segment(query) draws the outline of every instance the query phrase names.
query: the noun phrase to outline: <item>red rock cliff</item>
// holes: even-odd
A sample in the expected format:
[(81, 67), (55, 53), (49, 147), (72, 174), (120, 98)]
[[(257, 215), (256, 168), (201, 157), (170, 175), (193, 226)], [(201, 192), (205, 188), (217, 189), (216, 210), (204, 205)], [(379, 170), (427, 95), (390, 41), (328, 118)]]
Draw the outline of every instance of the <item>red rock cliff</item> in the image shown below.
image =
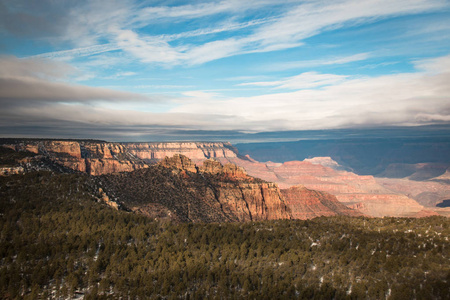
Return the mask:
[[(197, 168), (193, 162), (185, 156), (181, 155), (176, 155), (171, 158), (166, 158), (159, 164), (166, 168), (172, 168), (178, 170), (187, 184), (189, 190), (197, 196), (194, 197), (203, 199), (203, 203), (212, 203), (211, 206), (218, 203), (223, 213), (236, 221), (287, 219), (291, 218), (290, 210), (286, 205), (276, 184), (263, 182), (260, 180), (247, 175), (244, 169), (232, 164), (223, 165), (219, 162), (210, 159), (205, 161), (202, 166)], [(191, 180), (198, 175), (209, 183), (205, 186), (197, 183), (192, 185)]]
[[(260, 178), (278, 183), (281, 188), (288, 188), (297, 185), (305, 186), (306, 188), (318, 191), (324, 191), (333, 195), (342, 203), (351, 208), (359, 209), (364, 214), (376, 217), (390, 216), (403, 217), (409, 217), (422, 216), (424, 207), (412, 199), (406, 196), (388, 189), (379, 184), (373, 176), (361, 176), (354, 173), (341, 170), (336, 170), (316, 163), (312, 163), (308, 161), (294, 161), (282, 163), (260, 163), (253, 161), (247, 161), (234, 159), (235, 163), (244, 167), (249, 174)], [(327, 164), (330, 164), (330, 160), (326, 159)], [(428, 216), (434, 214), (427, 212)], [(318, 160), (309, 160), (315, 162)]]
[(229, 143), (178, 142), (158, 143), (113, 143), (90, 141), (65, 141), (43, 140), (31, 140), (3, 146), (13, 149), (17, 151), (24, 150), (42, 154), (47, 156), (55, 162), (77, 171), (86, 172), (92, 175), (97, 175), (134, 170), (148, 167), (149, 163), (153, 163), (162, 160), (166, 157), (172, 157), (176, 154), (181, 154), (190, 158), (193, 162), (198, 163), (210, 158), (218, 158), (225, 159), (237, 157), (237, 150)]
[(25, 150), (44, 155), (53, 161), (68, 168), (82, 172), (86, 172), (91, 175), (97, 175), (117, 172), (132, 171), (140, 168), (149, 167), (146, 163), (135, 157), (127, 151), (126, 147), (118, 143), (93, 142), (87, 141), (63, 141), (44, 140), (36, 141), (24, 142), (12, 145), (3, 145), (18, 151)]
[(196, 162), (210, 158), (214, 158), (237, 157), (237, 152), (230, 143), (212, 142), (164, 142), (159, 143), (127, 143), (125, 144), (129, 152), (141, 159), (148, 161), (159, 161), (167, 157), (171, 157), (176, 154), (181, 154)]
[(291, 209), (293, 218), (298, 219), (308, 219), (321, 216), (348, 215), (349, 216), (361, 216), (362, 214), (358, 211), (349, 208), (338, 201), (336, 197), (325, 192), (310, 190), (302, 186), (295, 186), (288, 189), (282, 189), (281, 192), (287, 204)]

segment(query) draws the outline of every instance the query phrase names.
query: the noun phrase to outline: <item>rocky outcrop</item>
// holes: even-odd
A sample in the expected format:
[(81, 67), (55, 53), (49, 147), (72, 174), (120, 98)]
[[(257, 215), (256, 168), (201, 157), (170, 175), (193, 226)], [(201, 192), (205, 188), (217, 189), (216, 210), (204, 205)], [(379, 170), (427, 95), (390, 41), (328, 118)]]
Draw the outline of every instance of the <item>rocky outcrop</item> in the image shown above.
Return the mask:
[(239, 221), (263, 220), (286, 219), (290, 219), (291, 218), (288, 207), (284, 201), (276, 184), (270, 183), (251, 183), (244, 181), (239, 182), (221, 182), (214, 185), (214, 188), (216, 192), (217, 199), (223, 208), (225, 212), (236, 215)]
[(212, 142), (162, 142), (158, 143), (126, 143), (124, 144), (130, 153), (139, 158), (148, 162), (160, 161), (166, 157), (171, 157), (177, 154), (181, 154), (196, 162), (198, 161), (202, 161), (209, 158), (216, 158), (237, 157), (237, 151), (230, 143)]
[(262, 182), (260, 179), (248, 176), (244, 169), (230, 163), (223, 165), (219, 162), (208, 158), (197, 170), (197, 174), (204, 178), (208, 178), (212, 189), (214, 193), (205, 193), (210, 196), (213, 195), (220, 204), (223, 211), (230, 215), (235, 215), (239, 221), (286, 219), (291, 218), (290, 211), (286, 205), (276, 184), (267, 182)]
[(264, 182), (260, 180), (249, 176), (238, 166), (225, 165), (209, 160), (203, 165), (197, 168), (191, 160), (182, 155), (176, 155), (171, 158), (167, 158), (158, 164), (145, 169), (132, 172), (101, 176), (100, 180), (103, 188), (133, 211), (139, 212), (156, 219), (168, 219), (176, 221), (209, 222), (232, 222), (279, 219), (291, 219), (290, 210), (286, 205), (276, 184)]
[(131, 171), (142, 168), (149, 167), (145, 162), (135, 157), (122, 145), (118, 143), (111, 143), (92, 141), (65, 141), (43, 140), (33, 140), (12, 144), (7, 144), (2, 146), (19, 151), (28, 151), (40, 154), (54, 162), (70, 169), (81, 172), (85, 172), (91, 175), (97, 175), (118, 172)]
[(25, 171), (24, 167), (20, 166), (16, 166), (18, 167), (0, 167), (0, 176), (7, 176), (12, 175), (23, 174)]
[(315, 217), (324, 216), (346, 215), (349, 216), (360, 216), (364, 215), (357, 210), (351, 209), (339, 202), (336, 197), (328, 193), (308, 189), (302, 186), (294, 186), (287, 189), (282, 189), (281, 192), (287, 204), (291, 209), (293, 218), (298, 219), (310, 219)]
[(432, 179), (432, 180), (446, 182), (446, 183), (450, 183), (450, 167), (446, 169), (445, 173), (437, 177), (433, 178)]
[(160, 165), (167, 168), (171, 168), (178, 169), (184, 171), (190, 172), (197, 173), (197, 168), (195, 164), (187, 157), (183, 155), (177, 154), (173, 155), (175, 156), (169, 157), (165, 157), (160, 163)]
[(245, 180), (251, 180), (255, 179), (247, 175), (247, 173), (244, 168), (243, 168), (231, 163), (227, 163), (223, 165), (218, 161), (214, 159), (209, 159), (204, 161), (202, 165), (199, 167), (199, 171), (206, 173), (217, 175), (218, 174), (231, 178)]
[(418, 215), (423, 215), (430, 216), (438, 214), (432, 212), (428, 213), (422, 212), (426, 209), (414, 200), (404, 195), (398, 194), (375, 194), (366, 193), (362, 194), (341, 194), (337, 196), (340, 201), (349, 207), (357, 209), (365, 214), (375, 217), (414, 217)]
[(39, 152), (50, 157), (54, 161), (64, 166), (72, 169), (77, 171), (84, 172), (86, 171), (86, 164), (85, 160), (81, 155), (81, 150), (80, 143), (76, 142), (68, 141), (45, 141), (39, 144)]
[(313, 164), (317, 164), (321, 165), (325, 167), (331, 168), (335, 170), (349, 170), (349, 169), (342, 166), (331, 158), (332, 157), (315, 157), (311, 158), (308, 158), (303, 160), (304, 162), (308, 162)]
[(119, 209), (119, 204), (117, 202), (113, 201), (111, 201), (108, 195), (104, 192), (102, 188), (99, 188), (100, 200), (107, 204), (109, 206), (117, 210)]

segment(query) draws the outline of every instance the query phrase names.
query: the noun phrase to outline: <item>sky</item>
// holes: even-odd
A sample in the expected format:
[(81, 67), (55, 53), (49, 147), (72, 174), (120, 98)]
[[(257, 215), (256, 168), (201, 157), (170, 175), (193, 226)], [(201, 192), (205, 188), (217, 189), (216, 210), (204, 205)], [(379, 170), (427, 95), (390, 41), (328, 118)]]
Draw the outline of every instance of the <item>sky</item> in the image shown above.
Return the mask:
[(0, 0), (0, 137), (95, 138), (113, 141), (188, 140), (247, 134), (315, 130), (441, 125), (450, 124), (450, 0), (345, 0), (326, 1), (264, 0), (193, 1), (73, 0), (62, 1), (44, 0)]

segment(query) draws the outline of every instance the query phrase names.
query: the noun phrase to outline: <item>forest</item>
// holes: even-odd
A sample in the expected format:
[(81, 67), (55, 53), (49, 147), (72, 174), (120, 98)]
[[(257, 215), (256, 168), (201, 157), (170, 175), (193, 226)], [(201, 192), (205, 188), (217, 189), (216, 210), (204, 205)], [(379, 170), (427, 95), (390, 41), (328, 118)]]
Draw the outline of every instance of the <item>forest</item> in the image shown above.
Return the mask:
[(238, 223), (177, 223), (166, 221), (158, 221), (130, 212), (112, 209), (100, 200), (97, 183), (88, 175), (41, 171), (0, 177), (0, 299), (63, 299), (81, 297), (85, 299), (288, 299), (450, 299), (450, 270), (449, 253), (450, 221), (443, 217), (431, 217), (419, 219), (398, 218), (334, 217), (322, 217), (304, 221), (290, 220)]

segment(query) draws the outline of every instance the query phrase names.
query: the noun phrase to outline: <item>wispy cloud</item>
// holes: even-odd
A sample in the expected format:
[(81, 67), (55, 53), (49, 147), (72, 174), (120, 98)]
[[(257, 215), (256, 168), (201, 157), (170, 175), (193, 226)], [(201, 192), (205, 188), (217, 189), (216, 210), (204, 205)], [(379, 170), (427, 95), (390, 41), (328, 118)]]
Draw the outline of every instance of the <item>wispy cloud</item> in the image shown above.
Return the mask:
[(90, 56), (107, 52), (115, 51), (121, 49), (120, 45), (113, 43), (107, 43), (109, 44), (91, 46), (67, 50), (55, 51), (39, 54), (31, 57), (42, 58), (61, 60), (71, 60), (76, 57), (81, 57)]
[[(174, 34), (166, 34), (151, 36), (141, 36), (137, 39), (138, 35), (136, 33), (128, 31), (128, 34), (133, 34), (135, 38), (134, 41), (131, 41), (130, 45), (137, 41), (142, 45), (155, 43), (155, 40), (168, 45), (168, 43), (176, 40), (214, 34), (242, 29), (266, 23), (271, 19), (265, 19), (253, 20), (241, 23), (231, 22), (226, 22), (214, 27), (205, 28)], [(63, 50), (48, 52), (32, 56), (32, 57), (52, 59), (67, 61), (69, 61), (75, 58), (86, 57), (113, 51), (122, 50), (124, 44), (120, 45), (116, 42), (110, 42), (111, 43), (76, 48), (68, 50)], [(114, 32), (119, 35), (124, 33), (122, 30), (121, 34), (116, 28)], [(184, 50), (180, 49), (181, 53)]]
[(331, 74), (322, 74), (315, 72), (306, 72), (299, 75), (275, 81), (253, 82), (249, 82), (238, 84), (238, 86), (252, 86), (269, 87), (273, 87), (277, 89), (306, 89), (325, 86), (335, 84), (342, 81), (347, 78), (347, 76)]
[[(271, 0), (245, 1), (235, 0), (224, 0), (220, 1), (208, 2), (175, 6), (170, 6), (148, 7), (141, 9), (133, 20), (132, 22), (148, 24), (149, 22), (159, 22), (165, 19), (168, 21), (187, 19), (193, 19), (225, 13), (242, 14), (249, 10), (255, 10), (263, 7), (280, 5), (280, 2)], [(287, 0), (282, 4), (286, 4), (292, 2), (299, 2), (297, 1)]]
[[(223, 14), (238, 13), (244, 16), (247, 11), (260, 9), (267, 6), (283, 6), (277, 1), (225, 1), (201, 3), (177, 6), (141, 7), (137, 3), (126, 4), (115, 2), (111, 4), (98, 0), (70, 12), (67, 28), (70, 32), (66, 38), (75, 41), (79, 40), (81, 45), (94, 44), (89, 46), (70, 50), (42, 54), (43, 57), (60, 58), (75, 56), (86, 56), (111, 51), (122, 50), (147, 63), (170, 65), (185, 64), (195, 65), (230, 56), (249, 53), (276, 51), (301, 46), (306, 38), (328, 31), (364, 23), (369, 23), (375, 20), (393, 16), (438, 10), (449, 6), (448, 2), (436, 0), (401, 0), (393, 2), (388, 0), (374, 0), (366, 1), (344, 0), (330, 2), (326, 1), (313, 1), (301, 2), (284, 13), (282, 9), (277, 10), (278, 15), (272, 17), (240, 22), (219, 22), (216, 27), (199, 29), (168, 35), (147, 35), (137, 30), (162, 19), (174, 19), (179, 22), (190, 19)], [(195, 43), (173, 46), (170, 41), (184, 38), (242, 29), (249, 27), (253, 28), (252, 32), (224, 39), (217, 39), (199, 44)], [(362, 53), (328, 62), (332, 64), (337, 64), (366, 59), (369, 53)], [(97, 8), (103, 5), (107, 7), (108, 14)], [(107, 39), (108, 43), (96, 44), (99, 39)], [(295, 63), (284, 67), (291, 68)], [(305, 62), (296, 62), (301, 66)]]
[[(182, 50), (173, 48), (166, 44), (159, 45), (163, 51), (172, 50), (171, 59), (161, 58), (164, 63), (176, 63), (186, 62), (193, 64), (199, 64), (225, 57), (246, 53), (275, 51), (299, 46), (307, 38), (325, 31), (334, 30), (338, 28), (351, 26), (367, 22), (372, 22), (377, 19), (398, 15), (403, 15), (439, 9), (449, 5), (444, 1), (419, 0), (407, 1), (398, 1), (394, 2), (386, 0), (360, 1), (347, 0), (343, 1), (326, 2), (320, 1), (302, 3), (287, 13), (255, 29), (253, 33), (247, 36), (238, 38), (235, 37), (223, 40), (218, 40), (201, 45), (192, 45)], [(154, 56), (145, 50), (139, 52), (139, 57), (145, 61), (155, 62)], [(364, 59), (364, 53), (357, 57), (352, 59)], [(135, 35), (136, 41), (140, 38)], [(134, 46), (130, 46), (132, 51)], [(345, 61), (334, 63), (344, 63)]]
[(116, 79), (126, 77), (133, 76), (137, 74), (136, 72), (126, 71), (124, 72), (119, 72), (105, 78), (108, 79)]
[(450, 72), (450, 55), (449, 55), (441, 57), (425, 59), (414, 61), (414, 64), (415, 68), (428, 73), (435, 73)]
[(281, 62), (276, 64), (272, 64), (267, 67), (271, 70), (277, 71), (293, 69), (308, 68), (316, 67), (321, 66), (336, 65), (340, 65), (349, 63), (362, 61), (366, 60), (371, 57), (371, 53), (358, 53), (353, 55), (345, 56), (337, 56), (320, 59), (312, 60), (295, 61), (285, 62)]

